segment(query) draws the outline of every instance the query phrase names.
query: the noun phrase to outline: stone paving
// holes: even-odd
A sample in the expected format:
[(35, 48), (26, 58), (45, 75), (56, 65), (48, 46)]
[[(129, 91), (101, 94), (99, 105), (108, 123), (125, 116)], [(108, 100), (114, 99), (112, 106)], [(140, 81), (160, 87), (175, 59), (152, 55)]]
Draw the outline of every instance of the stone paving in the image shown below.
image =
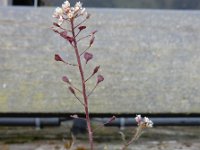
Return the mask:
[[(34, 130), (34, 128), (7, 128), (7, 130), (4, 128), (0, 128), (0, 150), (64, 150), (64, 144), (69, 138), (69, 123), (68, 125), (62, 126), (58, 128), (45, 128), (41, 130)], [(155, 127), (145, 131), (139, 139), (134, 143), (130, 146), (128, 150), (200, 150), (200, 127)], [(122, 141), (118, 133), (119, 129), (118, 128), (108, 127), (110, 128), (105, 128), (98, 130), (95, 134), (95, 150), (119, 150), (122, 146)], [(87, 135), (78, 135), (74, 146), (81, 146), (88, 147), (87, 139)], [(135, 131), (134, 128), (125, 128), (125, 130), (121, 130), (130, 138), (131, 133)], [(61, 140), (64, 135), (65, 137), (65, 141)]]
[[(194, 142), (192, 141), (166, 141), (162, 142), (152, 141), (151, 142), (132, 144), (134, 145), (130, 146), (128, 150), (199, 150), (200, 146), (200, 145), (199, 141)], [(45, 141), (36, 143), (20, 144), (16, 144), (4, 145), (0, 145), (1, 150), (65, 150), (63, 144), (55, 144), (54, 142), (49, 144), (49, 142), (44, 142)], [(109, 143), (101, 143), (96, 144), (96, 146), (95, 150), (120, 150), (121, 145), (119, 143), (111, 142)], [(84, 146), (84, 148), (86, 144), (84, 143), (80, 143), (79, 146)]]

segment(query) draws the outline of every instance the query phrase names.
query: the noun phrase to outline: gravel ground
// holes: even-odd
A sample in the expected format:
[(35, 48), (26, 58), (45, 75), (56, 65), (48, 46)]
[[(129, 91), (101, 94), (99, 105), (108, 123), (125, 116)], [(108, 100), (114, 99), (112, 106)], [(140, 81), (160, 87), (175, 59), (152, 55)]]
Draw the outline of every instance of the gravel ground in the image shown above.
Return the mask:
[[(64, 144), (67, 143), (62, 141), (63, 137), (65, 137), (67, 142), (70, 137), (69, 132), (69, 127), (63, 126), (57, 128), (45, 128), (41, 130), (36, 130), (33, 128), (0, 128), (0, 150), (64, 150)], [(200, 150), (200, 126), (192, 127), (155, 127), (151, 129), (145, 130), (141, 137), (134, 143), (129, 147), (129, 150)], [(111, 127), (103, 128), (95, 132), (95, 150), (119, 150), (122, 146), (122, 141), (119, 134), (118, 135), (119, 128)], [(83, 135), (78, 135), (74, 147), (82, 146), (88, 148), (87, 137), (86, 133)], [(129, 139), (135, 128), (126, 128), (123, 131)]]
[[(186, 141), (181, 140), (179, 141), (148, 141), (142, 142), (142, 141), (135, 144), (131, 145), (129, 149), (132, 150), (176, 150), (199, 150), (200, 148), (200, 143), (197, 139), (196, 141), (192, 140), (188, 140)], [(58, 141), (38, 141), (33, 143), (17, 144), (11, 144), (5, 145), (7, 144), (1, 145), (0, 144), (0, 149), (3, 150), (64, 150), (64, 148), (63, 143), (61, 143)], [(104, 143), (96, 143), (96, 149), (99, 150), (120, 150), (121, 145), (120, 143), (112, 142), (108, 142)], [(77, 145), (87, 147), (87, 144), (79, 141)]]

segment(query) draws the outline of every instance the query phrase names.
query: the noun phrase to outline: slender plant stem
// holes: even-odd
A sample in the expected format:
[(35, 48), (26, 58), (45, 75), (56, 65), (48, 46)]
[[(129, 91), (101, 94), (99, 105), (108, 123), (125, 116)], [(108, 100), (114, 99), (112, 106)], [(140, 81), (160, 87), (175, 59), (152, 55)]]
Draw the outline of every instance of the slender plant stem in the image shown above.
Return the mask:
[(91, 36), (92, 35), (89, 35), (82, 37), (76, 41), (78, 42), (82, 40)]
[(81, 56), (91, 47), (89, 46), (79, 55)]
[(82, 21), (73, 28), (75, 29), (76, 28), (86, 21), (88, 19), (85, 19)]
[(86, 82), (94, 76), (94, 74), (92, 74), (84, 81)]
[(141, 127), (143, 126), (138, 126), (138, 127), (135, 134), (134, 135), (129, 142), (125, 143), (122, 149), (123, 150), (127, 150), (128, 146), (138, 139), (141, 133), (143, 128)]
[(81, 105), (85, 106), (85, 104), (77, 97), (78, 96), (74, 94), (75, 98), (79, 101)]
[(88, 97), (93, 93), (96, 88), (98, 84), (97, 83), (87, 96)]
[(90, 145), (90, 149), (93, 150), (93, 133), (92, 131), (90, 119), (88, 107), (88, 98), (86, 92), (86, 88), (84, 74), (81, 61), (78, 49), (76, 37), (75, 30), (75, 28), (78, 26), (74, 27), (74, 19), (71, 19), (70, 21), (71, 25), (72, 35), (74, 39), (74, 48), (78, 64), (80, 74), (81, 78), (82, 86), (82, 92), (84, 100), (84, 106), (86, 118), (87, 125), (89, 138)]

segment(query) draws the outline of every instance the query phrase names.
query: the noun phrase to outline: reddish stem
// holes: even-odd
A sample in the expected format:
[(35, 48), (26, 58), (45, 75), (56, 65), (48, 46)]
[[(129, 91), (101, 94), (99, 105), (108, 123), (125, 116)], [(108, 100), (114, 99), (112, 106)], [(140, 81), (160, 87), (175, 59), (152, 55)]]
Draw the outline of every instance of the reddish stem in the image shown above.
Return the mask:
[(89, 114), (88, 105), (88, 98), (86, 92), (86, 88), (84, 76), (84, 72), (82, 66), (80, 57), (78, 49), (76, 37), (75, 30), (75, 28), (78, 26), (74, 27), (74, 19), (71, 19), (70, 21), (71, 25), (72, 35), (74, 39), (74, 48), (78, 64), (80, 74), (81, 78), (82, 86), (82, 92), (84, 100), (84, 106), (86, 118), (87, 125), (89, 137), (90, 147), (91, 150), (93, 150), (93, 134), (92, 130), (91, 125)]

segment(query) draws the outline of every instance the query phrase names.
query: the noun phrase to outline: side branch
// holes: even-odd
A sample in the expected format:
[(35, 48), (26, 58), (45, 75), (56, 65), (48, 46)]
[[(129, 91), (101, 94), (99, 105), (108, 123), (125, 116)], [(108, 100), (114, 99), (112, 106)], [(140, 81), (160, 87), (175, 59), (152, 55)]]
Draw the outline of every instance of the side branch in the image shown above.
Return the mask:
[(98, 84), (97, 83), (87, 96), (88, 97), (93, 93), (96, 88)]
[(87, 18), (85, 19), (75, 26), (74, 29), (81, 25), (83, 23), (87, 20)]

